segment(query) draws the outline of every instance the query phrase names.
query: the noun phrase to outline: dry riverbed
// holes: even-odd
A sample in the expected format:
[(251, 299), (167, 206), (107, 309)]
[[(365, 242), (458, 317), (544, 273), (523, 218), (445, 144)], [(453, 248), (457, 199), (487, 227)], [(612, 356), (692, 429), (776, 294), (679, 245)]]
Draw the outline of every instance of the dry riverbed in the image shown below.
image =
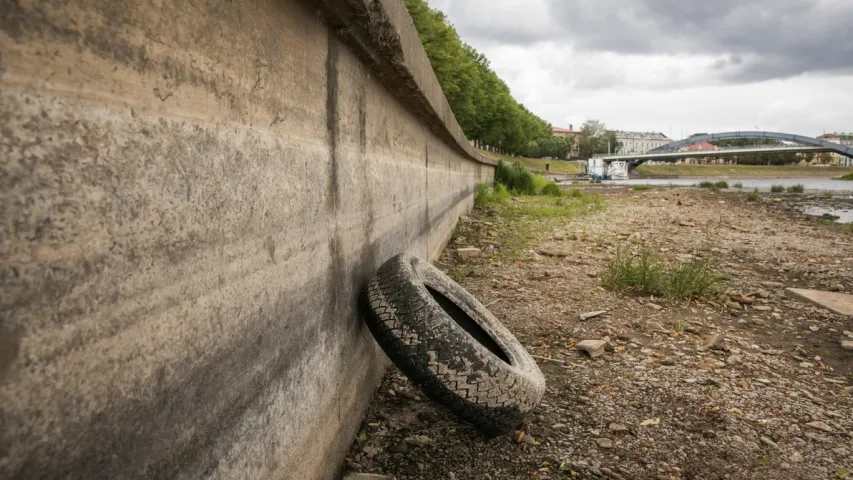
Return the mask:
[[(853, 234), (839, 227), (796, 214), (764, 195), (758, 202), (747, 202), (744, 195), (684, 189), (604, 189), (599, 204), (588, 197), (537, 206), (538, 199), (511, 199), (503, 205), (477, 209), (461, 221), (439, 265), (490, 308), (536, 357), (549, 384), (544, 398), (523, 427), (524, 432), (486, 439), (429, 400), (392, 366), (373, 400), (360, 431), (347, 456), (345, 471), (381, 473), (397, 479), (546, 479), (569, 478), (654, 479), (824, 479), (853, 478), (853, 355), (840, 344), (853, 330), (852, 320), (784, 296), (784, 287), (853, 290)], [(706, 259), (724, 276), (723, 293), (688, 302), (611, 292), (600, 287), (602, 273), (618, 248), (637, 250), (644, 245), (672, 262)], [(585, 339), (606, 339), (611, 350), (594, 360), (574, 346)], [(476, 259), (462, 260), (455, 249), (471, 245), (483, 251)], [(583, 321), (581, 315), (597, 310), (606, 312)]]

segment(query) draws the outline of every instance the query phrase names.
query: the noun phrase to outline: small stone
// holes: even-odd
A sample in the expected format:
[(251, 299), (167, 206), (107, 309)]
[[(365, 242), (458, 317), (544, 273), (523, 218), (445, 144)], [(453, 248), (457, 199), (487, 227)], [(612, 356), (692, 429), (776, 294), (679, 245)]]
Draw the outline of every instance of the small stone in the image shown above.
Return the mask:
[(764, 281), (766, 282), (761, 282), (761, 285), (766, 288), (780, 288), (784, 287), (784, 283), (769, 281)]
[(694, 222), (686, 220), (680, 220), (678, 224), (681, 226), (688, 227), (695, 227), (696, 225)]
[(732, 355), (727, 358), (726, 358), (725, 362), (729, 365), (736, 365), (741, 363), (742, 361), (740, 356), (736, 355)]
[(766, 326), (766, 322), (763, 321), (763, 320), (756, 318), (751, 319), (751, 321), (754, 325), (762, 326)]
[(663, 308), (662, 306), (654, 303), (648, 303), (645, 305), (652, 309), (658, 311), (662, 310)]
[(741, 304), (746, 304), (750, 305), (754, 303), (754, 299), (750, 297), (748, 297), (741, 295), (730, 295), (730, 299), (735, 302), (737, 302)]
[(609, 449), (613, 447), (613, 441), (607, 438), (598, 438), (597, 437), (596, 442), (599, 447), (603, 449)]
[(809, 368), (814, 367), (814, 364), (809, 362), (805, 362), (805, 361), (799, 364), (800, 367), (805, 368)]
[(804, 458), (802, 454), (799, 452), (795, 452), (793, 453), (792, 453), (789, 459), (792, 463), (800, 463), (804, 462)]
[(762, 443), (772, 448), (778, 448), (778, 445), (769, 438), (763, 435), (760, 439)]
[(853, 339), (853, 332), (845, 330), (841, 333), (847, 337)]
[(721, 349), (723, 338), (723, 333), (718, 333), (713, 335), (712, 335), (704, 346), (699, 348), (705, 350), (710, 349)]
[(806, 426), (823, 431), (829, 433), (833, 433), (834, 431), (830, 426), (825, 423), (821, 421), (813, 421), (815, 422), (810, 422), (805, 424)]
[(608, 428), (611, 432), (618, 433), (628, 432), (628, 427), (622, 424), (616, 423), (610, 423), (608, 427)]
[(433, 442), (432, 438), (422, 435), (413, 435), (405, 438), (405, 442), (411, 445), (419, 447), (423, 447)]
[(362, 448), (362, 452), (369, 458), (373, 458), (374, 457), (378, 454), (380, 453), (380, 449), (376, 447), (366, 446)]
[(592, 358), (596, 358), (600, 356), (604, 353), (606, 346), (606, 342), (602, 340), (585, 340), (576, 344), (576, 349), (586, 351)]
[(756, 379), (756, 381), (760, 383), (765, 385), (769, 385), (772, 384), (772, 381), (768, 379), (762, 378)]
[(771, 293), (768, 291), (764, 289), (760, 289), (754, 292), (753, 292), (748, 295), (750, 297), (757, 297), (765, 299), (770, 297)]
[(408, 445), (405, 441), (401, 441), (389, 447), (388, 451), (392, 453), (407, 453), (408, 451)]
[(830, 289), (831, 291), (836, 292), (841, 292), (845, 291), (845, 289), (843, 285), (841, 284), (834, 284)]
[(853, 341), (850, 340), (840, 341), (840, 345), (843, 350), (852, 351), (853, 351)]
[(351, 472), (344, 476), (342, 480), (393, 480), (393, 477), (385, 475), (369, 473)]
[(580, 320), (584, 321), (593, 318), (597, 317), (606, 313), (606, 310), (602, 310), (600, 311), (596, 311), (584, 313), (580, 314)]
[(753, 310), (757, 311), (764, 312), (772, 311), (772, 307), (763, 305), (758, 305), (760, 306), (755, 306), (754, 305)]
[(461, 248), (457, 248), (457, 253), (462, 260), (471, 260), (476, 258), (480, 256), (481, 250), (475, 247), (463, 247)]
[(810, 327), (809, 325), (809, 330), (813, 332), (815, 332), (819, 331), (819, 326), (815, 325), (811, 325)]
[(567, 425), (563, 423), (555, 423), (557, 424), (553, 424), (551, 428), (555, 430), (559, 430), (563, 429), (567, 427)]
[(665, 329), (659, 322), (651, 321), (647, 321), (645, 324), (646, 329), (653, 332), (664, 333), (669, 333), (669, 330)]

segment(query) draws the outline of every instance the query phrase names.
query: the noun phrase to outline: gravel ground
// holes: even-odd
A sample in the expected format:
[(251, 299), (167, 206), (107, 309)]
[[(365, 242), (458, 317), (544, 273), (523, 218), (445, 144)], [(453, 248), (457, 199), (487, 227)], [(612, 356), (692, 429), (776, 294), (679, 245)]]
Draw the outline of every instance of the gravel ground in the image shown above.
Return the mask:
[[(685, 189), (600, 189), (605, 207), (595, 214), (551, 221), (526, 237), (526, 244), (510, 241), (518, 231), (530, 228), (502, 214), (502, 208), (478, 209), (462, 220), (439, 265), (490, 308), (537, 359), (548, 383), (547, 393), (520, 431), (488, 440), (430, 401), (394, 368), (390, 368), (367, 413), (359, 435), (347, 455), (344, 471), (381, 473), (397, 479), (545, 479), (568, 478), (661, 479), (823, 479), (853, 477), (853, 363), (853, 351), (842, 350), (840, 341), (853, 335), (853, 320), (784, 296), (784, 287), (853, 290), (853, 240), (849, 231), (793, 212), (767, 196), (751, 204), (738, 195)], [(599, 287), (601, 271), (619, 247), (634, 248), (651, 247), (669, 260), (709, 259), (725, 277), (725, 294), (685, 303), (615, 293)], [(608, 340), (610, 351), (594, 359), (573, 347), (586, 338)], [(480, 247), (483, 255), (463, 263), (455, 251), (460, 246)], [(607, 311), (586, 321), (579, 318), (584, 312)]]

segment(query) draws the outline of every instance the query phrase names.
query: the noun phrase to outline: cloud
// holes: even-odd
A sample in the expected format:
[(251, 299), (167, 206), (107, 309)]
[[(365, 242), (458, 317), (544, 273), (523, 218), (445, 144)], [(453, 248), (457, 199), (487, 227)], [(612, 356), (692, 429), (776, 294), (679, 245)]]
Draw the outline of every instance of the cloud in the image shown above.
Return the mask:
[(733, 83), (792, 77), (808, 72), (848, 71), (853, 68), (853, 29), (849, 25), (853, 12), (853, 0), (615, 0), (532, 0), (528, 2), (509, 0), (446, 0), (436, 4), (447, 12), (463, 38), (479, 45), (507, 45), (531, 47), (546, 43), (555, 43), (571, 47), (578, 52), (604, 52), (626, 55), (710, 56), (716, 58), (707, 67), (725, 81)]

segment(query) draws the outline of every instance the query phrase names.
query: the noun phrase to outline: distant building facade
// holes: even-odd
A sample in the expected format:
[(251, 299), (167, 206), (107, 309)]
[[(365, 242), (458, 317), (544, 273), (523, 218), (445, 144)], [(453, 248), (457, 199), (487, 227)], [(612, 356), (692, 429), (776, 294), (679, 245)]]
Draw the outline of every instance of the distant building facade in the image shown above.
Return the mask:
[(660, 132), (641, 132), (615, 131), (616, 139), (622, 143), (622, 146), (618, 153), (623, 154), (641, 154), (670, 143), (673, 141)]
[[(829, 134), (825, 134), (817, 137), (818, 139), (843, 145), (853, 147), (853, 133), (831, 133)], [(845, 166), (853, 166), (853, 159), (851, 159), (838, 153), (832, 152), (831, 156), (834, 164)]]
[(552, 134), (556, 137), (563, 138), (567, 137), (571, 137), (573, 141), (569, 155), (569, 157), (577, 157), (579, 153), (579, 136), (580, 132), (573, 129), (573, 125), (569, 124), (568, 128), (554, 127), (552, 125)]

